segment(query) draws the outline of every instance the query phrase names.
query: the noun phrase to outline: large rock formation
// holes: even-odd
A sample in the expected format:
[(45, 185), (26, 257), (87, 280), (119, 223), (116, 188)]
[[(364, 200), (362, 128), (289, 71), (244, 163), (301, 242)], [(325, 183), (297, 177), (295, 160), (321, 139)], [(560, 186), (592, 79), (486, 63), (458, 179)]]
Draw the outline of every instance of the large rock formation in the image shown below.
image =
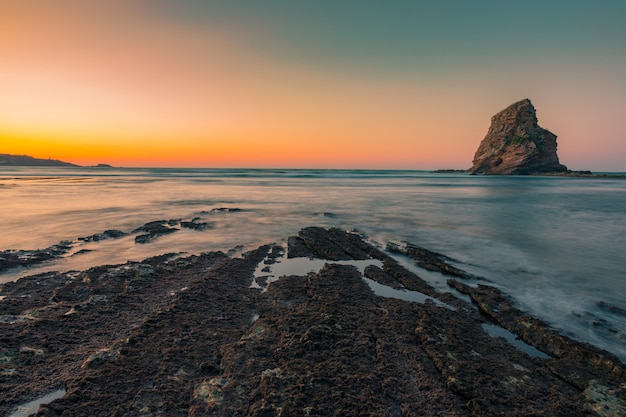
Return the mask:
[(525, 99), (511, 105), (492, 117), (489, 129), (475, 154), (472, 167), (469, 173), (505, 175), (525, 175), (539, 173), (566, 172), (567, 168), (558, 161), (556, 135), (538, 125), (535, 108), (529, 99)]

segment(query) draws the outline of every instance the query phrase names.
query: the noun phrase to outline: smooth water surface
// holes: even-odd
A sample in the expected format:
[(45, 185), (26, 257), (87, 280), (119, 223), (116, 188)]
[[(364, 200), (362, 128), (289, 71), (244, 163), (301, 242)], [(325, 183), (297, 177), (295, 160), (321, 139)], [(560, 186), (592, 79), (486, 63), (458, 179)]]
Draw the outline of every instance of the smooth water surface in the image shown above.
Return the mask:
[[(113, 229), (129, 232), (151, 220), (195, 219), (213, 224), (211, 229), (197, 231), (184, 229), (143, 245), (135, 244), (133, 234), (121, 239), (77, 244), (74, 250), (92, 249), (40, 268), (1, 274), (0, 282), (41, 271), (82, 269), (99, 264), (123, 262), (169, 252), (196, 253), (217, 250), (226, 251), (242, 244), (246, 250), (267, 243), (282, 243), (301, 228), (312, 225), (357, 230), (376, 243), (408, 241), (452, 257), (460, 268), (485, 277), (513, 297), (522, 308), (544, 319), (568, 335), (599, 345), (626, 359), (626, 317), (598, 307), (600, 300), (626, 310), (626, 180), (605, 178), (539, 177), (498, 177), (406, 171), (178, 169), (0, 168), (0, 249), (35, 249)], [(217, 208), (236, 208), (242, 211), (222, 211)]]

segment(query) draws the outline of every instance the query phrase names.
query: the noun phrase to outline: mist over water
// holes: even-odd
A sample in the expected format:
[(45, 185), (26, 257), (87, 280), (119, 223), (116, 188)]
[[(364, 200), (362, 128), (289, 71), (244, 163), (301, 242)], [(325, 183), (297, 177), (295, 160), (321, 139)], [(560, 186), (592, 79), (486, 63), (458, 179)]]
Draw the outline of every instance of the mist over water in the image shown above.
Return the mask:
[[(95, 265), (120, 263), (165, 253), (196, 253), (218, 250), (227, 251), (241, 245), (247, 250), (268, 243), (280, 243), (303, 227), (312, 225), (357, 230), (378, 244), (407, 241), (453, 257), (460, 268), (485, 277), (514, 298), (521, 308), (546, 320), (565, 334), (603, 347), (626, 360), (626, 318), (598, 307), (600, 300), (626, 310), (626, 181), (617, 179), (546, 177), (493, 177), (406, 171), (173, 169), (0, 168), (0, 249), (41, 249), (65, 240), (71, 241), (111, 229), (129, 232), (152, 220), (199, 219), (213, 226), (203, 231), (184, 229), (142, 245), (134, 243), (134, 235), (97, 242), (78, 242), (68, 257), (45, 266), (0, 274), (0, 283), (47, 270), (81, 270)], [(92, 252), (70, 255), (85, 248)], [(221, 208), (241, 209), (237, 211), (215, 210)]]

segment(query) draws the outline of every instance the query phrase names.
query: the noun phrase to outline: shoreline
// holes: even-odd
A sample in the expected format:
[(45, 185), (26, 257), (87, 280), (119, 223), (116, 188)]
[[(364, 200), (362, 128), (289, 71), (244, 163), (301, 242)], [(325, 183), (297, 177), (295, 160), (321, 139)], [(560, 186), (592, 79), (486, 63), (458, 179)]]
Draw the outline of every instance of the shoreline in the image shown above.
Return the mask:
[(532, 176), (565, 177), (593, 178), (618, 179), (626, 179), (626, 174), (606, 172), (594, 172), (587, 170), (578, 171), (572, 170), (561, 172), (538, 172), (526, 174), (480, 174), (470, 173), (470, 170), (456, 169), (439, 169), (431, 171), (432, 173), (449, 174), (464, 174), (476, 176), (486, 175), (489, 176), (525, 177)]
[[(281, 411), (288, 414), (324, 415), (340, 412), (362, 415), (492, 415), (497, 413), (603, 415), (626, 412), (626, 367), (613, 354), (555, 333), (544, 323), (516, 309), (508, 297), (484, 281), (452, 266), (445, 256), (411, 245), (377, 249), (357, 235), (340, 230), (311, 227), (290, 238), (287, 249), (270, 243), (236, 258), (220, 252), (190, 256), (164, 255), (122, 265), (101, 266), (70, 274), (47, 273), (2, 285), (0, 307), (2, 347), (0, 365), (1, 385), (7, 399), (0, 406), (0, 415), (20, 404), (64, 385), (67, 395), (41, 408), (40, 416), (75, 415), (124, 415), (144, 412), (177, 415), (220, 415), (238, 410), (241, 415), (277, 415)], [(395, 261), (392, 254), (409, 258), (423, 268), (449, 276), (448, 285), (472, 299), (472, 305), (451, 293), (442, 293)], [(285, 250), (289, 259), (323, 258), (328, 264), (312, 274), (270, 278), (273, 266), (282, 264)], [(550, 358), (531, 357), (500, 337), (492, 337), (484, 328), (485, 323), (507, 329)], [(389, 289), (418, 292), (428, 297), (421, 303), (376, 295), (363, 277)], [(369, 259), (379, 261), (363, 268), (363, 275), (354, 267), (333, 262)]]

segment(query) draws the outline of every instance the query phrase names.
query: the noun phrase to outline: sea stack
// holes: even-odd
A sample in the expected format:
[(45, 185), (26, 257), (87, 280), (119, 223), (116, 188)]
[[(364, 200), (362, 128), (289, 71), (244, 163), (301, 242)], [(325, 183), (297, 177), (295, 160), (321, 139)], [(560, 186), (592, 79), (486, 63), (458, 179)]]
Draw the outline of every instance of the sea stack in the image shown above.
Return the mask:
[(491, 118), (491, 124), (486, 136), (481, 142), (475, 154), (472, 167), (469, 172), (473, 174), (506, 175), (525, 175), (545, 173), (564, 172), (568, 171), (567, 167), (561, 164), (557, 155), (557, 136), (547, 130), (540, 127), (536, 116), (536, 110), (529, 99), (525, 99), (511, 105)]

